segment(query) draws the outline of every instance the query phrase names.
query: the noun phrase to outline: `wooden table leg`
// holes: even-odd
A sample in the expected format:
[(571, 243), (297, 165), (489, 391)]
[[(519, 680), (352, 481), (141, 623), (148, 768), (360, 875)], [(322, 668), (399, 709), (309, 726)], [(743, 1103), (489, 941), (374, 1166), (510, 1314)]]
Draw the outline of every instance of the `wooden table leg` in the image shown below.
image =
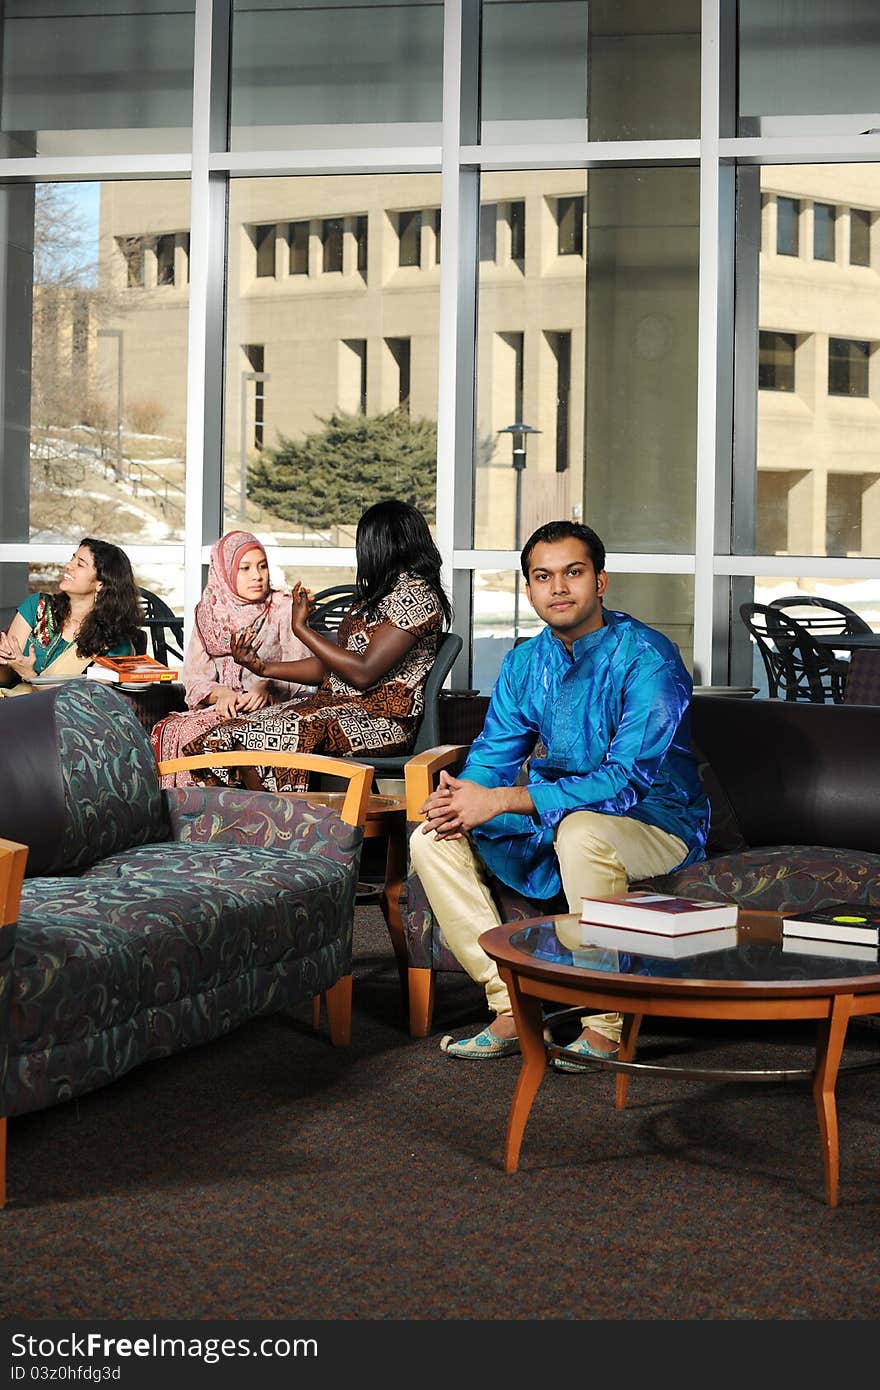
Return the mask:
[(825, 1197), (829, 1206), (836, 1207), (838, 1200), (839, 1174), (839, 1140), (836, 1110), (835, 1087), (853, 1000), (850, 995), (836, 995), (832, 1002), (830, 1017), (820, 1023), (817, 1032), (817, 1056), (812, 1090), (816, 1109), (822, 1146)]
[(525, 1127), (533, 1101), (547, 1068), (547, 1056), (543, 1034), (543, 1008), (540, 1000), (520, 993), (517, 979), (508, 970), (501, 968), (500, 973), (509, 990), (522, 1056), (522, 1063), (509, 1114), (506, 1137), (504, 1166), (507, 1173), (516, 1171)]
[[(623, 1019), (622, 1031), (618, 1055), (619, 1061), (630, 1062), (634, 1059), (637, 1039), (643, 1015), (639, 1014), (624, 1014)], [(630, 1074), (626, 1072), (617, 1072), (615, 1079), (615, 1108), (622, 1110), (625, 1106), (627, 1097)]]

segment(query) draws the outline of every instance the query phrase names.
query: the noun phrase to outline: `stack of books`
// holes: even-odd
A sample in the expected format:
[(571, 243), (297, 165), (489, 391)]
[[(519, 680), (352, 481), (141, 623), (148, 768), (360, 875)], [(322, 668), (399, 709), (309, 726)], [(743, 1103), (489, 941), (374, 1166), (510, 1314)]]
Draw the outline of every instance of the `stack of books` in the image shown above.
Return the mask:
[(875, 961), (880, 960), (880, 907), (856, 903), (838, 903), (823, 909), (783, 918), (783, 951), (807, 954)]
[(728, 949), (737, 946), (738, 907), (735, 903), (703, 901), (667, 895), (638, 892), (607, 898), (583, 897), (580, 918), (582, 946), (601, 947), (663, 958), (680, 958)]
[(86, 676), (90, 679), (125, 685), (137, 685), (154, 682), (170, 682), (175, 681), (179, 673), (147, 655), (137, 655), (124, 657), (95, 656), (86, 670)]

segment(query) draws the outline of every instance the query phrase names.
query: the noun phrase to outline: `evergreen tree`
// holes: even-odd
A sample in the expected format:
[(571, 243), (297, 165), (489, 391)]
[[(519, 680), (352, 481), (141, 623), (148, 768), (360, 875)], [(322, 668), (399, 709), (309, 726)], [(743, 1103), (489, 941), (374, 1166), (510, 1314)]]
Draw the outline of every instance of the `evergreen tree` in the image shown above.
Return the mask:
[(391, 495), (416, 506), (430, 522), (434, 519), (436, 476), (436, 423), (426, 419), (413, 420), (403, 408), (373, 416), (338, 412), (320, 421), (323, 428), (297, 442), (280, 434), (277, 447), (265, 447), (248, 472), (249, 498), (281, 518), (308, 529), (321, 529), (331, 525), (355, 525), (366, 507)]

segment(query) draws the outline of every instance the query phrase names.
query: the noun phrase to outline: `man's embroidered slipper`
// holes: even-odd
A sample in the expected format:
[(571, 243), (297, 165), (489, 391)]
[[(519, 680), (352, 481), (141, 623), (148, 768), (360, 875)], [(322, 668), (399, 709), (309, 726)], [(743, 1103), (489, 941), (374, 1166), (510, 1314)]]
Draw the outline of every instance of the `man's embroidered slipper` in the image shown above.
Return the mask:
[(440, 1044), (441, 1050), (454, 1057), (479, 1060), (496, 1058), (517, 1054), (520, 1050), (518, 1038), (498, 1038), (488, 1026), (474, 1037), (455, 1041), (450, 1034), (443, 1037)]
[[(615, 1047), (612, 1051), (602, 1051), (593, 1047), (586, 1039), (579, 1039), (565, 1048), (565, 1052), (571, 1054), (599, 1060), (612, 1060), (617, 1059), (619, 1048)], [(575, 1062), (568, 1061), (562, 1056), (553, 1057), (552, 1065), (555, 1069), (560, 1071), (584, 1073), (585, 1068)]]

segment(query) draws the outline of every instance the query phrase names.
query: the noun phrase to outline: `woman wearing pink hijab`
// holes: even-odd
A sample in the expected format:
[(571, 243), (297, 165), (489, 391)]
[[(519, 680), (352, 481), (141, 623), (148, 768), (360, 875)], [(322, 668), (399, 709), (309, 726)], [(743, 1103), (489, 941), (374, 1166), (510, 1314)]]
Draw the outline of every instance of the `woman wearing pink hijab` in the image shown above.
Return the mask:
[[(154, 726), (150, 737), (158, 761), (180, 756), (183, 746), (229, 719), (256, 711), (312, 688), (284, 681), (261, 679), (235, 661), (231, 653), (230, 639), (247, 628), (255, 627), (260, 636), (261, 649), (277, 661), (298, 661), (312, 654), (291, 629), (291, 595), (271, 588), (268, 562), (263, 544), (251, 533), (235, 529), (222, 537), (212, 547), (207, 585), (195, 611), (195, 625), (187, 647), (182, 673), (188, 712), (170, 714)], [(183, 772), (162, 777), (163, 787), (193, 785), (191, 774)]]

